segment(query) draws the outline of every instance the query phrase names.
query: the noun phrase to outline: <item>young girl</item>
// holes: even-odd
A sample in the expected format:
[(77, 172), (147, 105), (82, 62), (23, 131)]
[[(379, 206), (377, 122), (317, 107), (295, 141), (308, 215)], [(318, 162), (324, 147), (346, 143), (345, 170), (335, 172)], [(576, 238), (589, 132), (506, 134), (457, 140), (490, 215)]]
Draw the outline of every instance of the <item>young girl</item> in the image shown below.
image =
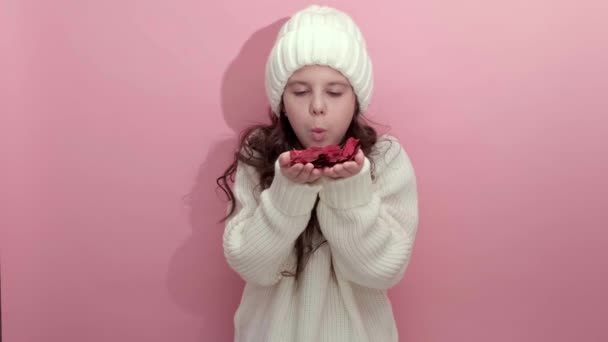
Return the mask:
[[(360, 341), (381, 342), (398, 341), (398, 335), (387, 291), (402, 279), (412, 253), (418, 222), (418, 207), (415, 175), (409, 157), (396, 139), (388, 135), (378, 136), (375, 130), (361, 121), (369, 103), (373, 87), (372, 68), (363, 37), (353, 20), (346, 14), (335, 9), (314, 5), (294, 14), (281, 29), (266, 66), (266, 90), (271, 106), (271, 124), (254, 126), (245, 131), (233, 163), (218, 181), (232, 203), (226, 219), (223, 245), (227, 262), (246, 282), (240, 305), (234, 317), (235, 341), (262, 342), (272, 341), (349, 342)], [(348, 137), (359, 138), (362, 147), (354, 159), (328, 168), (314, 168), (312, 163), (290, 165), (290, 150), (332, 144), (343, 144)], [(234, 193), (228, 185), (228, 179), (234, 182)]]

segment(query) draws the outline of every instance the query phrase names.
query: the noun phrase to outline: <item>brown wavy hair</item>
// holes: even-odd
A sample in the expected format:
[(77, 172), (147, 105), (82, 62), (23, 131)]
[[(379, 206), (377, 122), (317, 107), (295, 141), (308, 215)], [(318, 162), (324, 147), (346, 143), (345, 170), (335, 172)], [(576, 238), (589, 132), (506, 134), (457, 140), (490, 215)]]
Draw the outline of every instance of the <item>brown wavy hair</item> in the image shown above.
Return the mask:
[[(269, 188), (274, 177), (274, 164), (280, 154), (291, 149), (303, 149), (283, 110), (281, 110), (279, 118), (269, 109), (270, 124), (258, 124), (248, 127), (240, 134), (239, 147), (234, 154), (234, 160), (221, 176), (217, 178), (216, 182), (226, 195), (231, 204), (231, 208), (228, 214), (220, 220), (220, 223), (225, 221), (234, 214), (236, 207), (235, 198), (228, 181), (233, 182), (237, 166), (240, 162), (252, 166), (259, 175), (259, 185), (263, 190)], [(312, 210), (310, 219), (305, 229), (295, 241), (297, 260), (296, 272), (281, 271), (284, 276), (293, 276), (298, 279), (310, 255), (327, 240), (322, 241), (318, 246), (313, 246), (313, 236), (316, 230), (322, 236), (316, 212), (319, 197), (318, 197)], [(354, 137), (360, 140), (361, 148), (367, 157), (373, 154), (373, 147), (378, 139), (378, 132), (364, 121), (368, 120), (359, 114), (359, 107), (357, 103), (354, 116), (340, 145), (341, 145), (350, 137)], [(370, 158), (372, 178), (374, 178), (374, 167), (372, 158)]]

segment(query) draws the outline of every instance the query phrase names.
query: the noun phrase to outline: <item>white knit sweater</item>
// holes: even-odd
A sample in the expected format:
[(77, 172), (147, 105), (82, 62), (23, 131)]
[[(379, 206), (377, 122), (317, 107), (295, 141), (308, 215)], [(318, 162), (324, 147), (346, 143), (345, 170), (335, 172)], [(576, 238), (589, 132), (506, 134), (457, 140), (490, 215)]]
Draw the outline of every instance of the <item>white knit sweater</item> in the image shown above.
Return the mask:
[[(403, 276), (412, 254), (418, 223), (418, 205), (415, 174), (407, 153), (393, 136), (385, 135), (380, 138), (358, 174), (338, 180), (323, 178), (312, 184), (298, 184), (283, 176), (276, 161), (274, 178), (270, 187), (260, 192), (259, 177), (254, 169), (244, 164), (238, 164), (235, 178), (234, 193), (237, 200), (237, 211), (226, 223), (223, 245), (227, 262), (246, 282), (240, 305), (234, 317), (236, 342), (386, 342), (399, 341), (391, 305), (386, 290), (398, 283)], [(282, 271), (295, 271), (296, 263), (294, 243), (309, 221), (317, 196), (319, 200), (317, 212), (321, 230), (327, 243), (321, 245), (310, 257), (297, 284), (293, 277), (281, 275)], [(374, 160), (375, 181), (371, 178), (369, 157)], [(315, 241), (319, 242), (323, 237), (317, 234)]]

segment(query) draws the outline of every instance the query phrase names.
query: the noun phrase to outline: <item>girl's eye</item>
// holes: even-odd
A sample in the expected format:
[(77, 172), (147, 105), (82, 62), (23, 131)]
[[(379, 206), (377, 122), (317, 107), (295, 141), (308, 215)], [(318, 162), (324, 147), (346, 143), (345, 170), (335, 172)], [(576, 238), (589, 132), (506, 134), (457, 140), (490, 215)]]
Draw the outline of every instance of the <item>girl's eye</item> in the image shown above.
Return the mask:
[[(292, 93), (296, 96), (303, 96), (310, 92), (308, 91), (296, 91)], [(334, 97), (338, 97), (342, 95), (342, 93), (338, 92), (327, 92), (330, 96)]]

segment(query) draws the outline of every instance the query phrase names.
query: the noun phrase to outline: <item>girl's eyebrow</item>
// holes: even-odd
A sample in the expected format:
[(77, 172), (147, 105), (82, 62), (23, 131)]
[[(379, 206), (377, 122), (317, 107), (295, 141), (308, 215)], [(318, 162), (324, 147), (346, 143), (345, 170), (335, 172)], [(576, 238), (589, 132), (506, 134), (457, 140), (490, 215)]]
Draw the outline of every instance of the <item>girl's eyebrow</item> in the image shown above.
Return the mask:
[(331, 82), (327, 84), (328, 86), (339, 85), (346, 87), (350, 86), (349, 85), (342, 81), (334, 81), (332, 82)]
[(303, 81), (293, 80), (295, 81), (292, 81), (288, 82), (287, 86), (299, 85), (303, 85), (308, 86), (308, 83)]

